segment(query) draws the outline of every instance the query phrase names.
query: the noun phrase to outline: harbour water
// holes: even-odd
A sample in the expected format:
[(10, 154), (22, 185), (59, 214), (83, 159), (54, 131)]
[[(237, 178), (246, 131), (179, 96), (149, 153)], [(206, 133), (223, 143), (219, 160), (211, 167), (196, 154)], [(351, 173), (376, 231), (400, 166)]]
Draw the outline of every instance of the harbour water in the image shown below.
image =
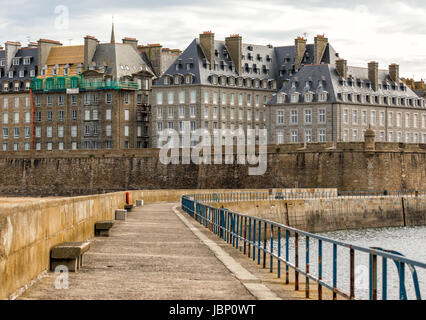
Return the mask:
[[(350, 230), (321, 233), (320, 235), (340, 241), (368, 248), (371, 247), (378, 247), (389, 250), (394, 250), (402, 254), (406, 257), (421, 262), (426, 263), (426, 226), (420, 227), (383, 228), (375, 229)], [(355, 297), (359, 299), (369, 299), (369, 254), (356, 251), (355, 256)], [(338, 246), (337, 273), (337, 287), (341, 289), (345, 292), (349, 293), (349, 270), (350, 260), (349, 249)], [(388, 260), (387, 265), (387, 299), (399, 299), (399, 279), (396, 266), (392, 261)], [(327, 243), (323, 243), (323, 278), (327, 283), (332, 284), (332, 245)], [(317, 275), (318, 267), (318, 242), (312, 239), (310, 242), (310, 272)], [(410, 300), (416, 298), (411, 272), (406, 266), (405, 272), (407, 296)], [(418, 267), (417, 271), (422, 299), (426, 299), (426, 270)], [(305, 238), (301, 237), (299, 243), (299, 265), (304, 271), (306, 258), (305, 251)], [(381, 299), (383, 295), (382, 288), (382, 258), (377, 258), (378, 266), (378, 299)], [(291, 238), (289, 243), (290, 251), (289, 260), (294, 264), (294, 239)], [(283, 240), (282, 249), (286, 243)], [(283, 249), (281, 255), (285, 255)], [(274, 244), (275, 249), (278, 246)]]

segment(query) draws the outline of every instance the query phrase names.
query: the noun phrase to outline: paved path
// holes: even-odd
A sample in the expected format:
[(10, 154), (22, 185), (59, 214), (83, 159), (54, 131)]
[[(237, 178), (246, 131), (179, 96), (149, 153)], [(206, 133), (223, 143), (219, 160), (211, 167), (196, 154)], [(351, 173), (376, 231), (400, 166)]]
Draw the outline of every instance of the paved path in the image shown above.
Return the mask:
[[(229, 245), (220, 240), (189, 217), (175, 209), (177, 204), (157, 203), (134, 209), (129, 213), (126, 221), (117, 221), (109, 238), (94, 238), (90, 249), (85, 255), (83, 268), (77, 273), (69, 273), (69, 289), (55, 290), (56, 273), (49, 273), (23, 294), (19, 299), (174, 299), (180, 300), (203, 299), (246, 299), (274, 299), (278, 297), (267, 281), (273, 283), (271, 274), (256, 275), (257, 267)], [(298, 299), (300, 295), (287, 290), (286, 293), (278, 292), (280, 298)], [(241, 262), (248, 263), (245, 269)]]

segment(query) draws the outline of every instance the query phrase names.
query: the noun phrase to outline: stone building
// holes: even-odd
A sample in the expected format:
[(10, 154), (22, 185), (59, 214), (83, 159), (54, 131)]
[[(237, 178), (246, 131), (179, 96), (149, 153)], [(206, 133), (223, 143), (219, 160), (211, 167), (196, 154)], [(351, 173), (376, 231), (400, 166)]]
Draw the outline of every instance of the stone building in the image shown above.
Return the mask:
[(287, 79), (298, 74), (305, 64), (320, 63), (329, 64), (334, 62), (338, 56), (325, 37), (319, 36), (315, 38), (315, 43), (307, 45), (304, 38), (296, 38), (294, 46), (273, 47), (272, 45), (255, 45), (242, 42), (242, 37), (238, 35), (232, 35), (223, 40), (215, 40), (214, 33), (210, 32), (204, 32), (187, 47), (181, 55), (153, 85), (152, 98), (153, 109), (152, 118), (152, 146), (160, 146), (159, 137), (159, 131), (170, 128), (181, 131), (185, 121), (189, 121), (191, 130), (199, 129), (208, 129), (212, 134), (218, 129), (228, 129), (235, 130), (240, 128), (244, 130), (266, 128), (269, 122), (265, 106), (277, 91), (285, 84)]
[(32, 121), (32, 114), (30, 90), (31, 79), (38, 75), (38, 68), (37, 64), (38, 58), (37, 44), (31, 43), (26, 47), (22, 47), (21, 43), (8, 41), (5, 45), (4, 49), (0, 47), (0, 110), (1, 116), (0, 127), (0, 142), (2, 151), (22, 151), (31, 149)]
[(364, 134), (368, 127), (375, 131), (377, 141), (388, 142), (426, 143), (426, 111), (424, 99), (418, 96), (406, 85), (402, 82), (399, 76), (399, 65), (391, 64), (387, 70), (380, 70), (377, 62), (370, 62), (366, 68), (348, 66), (346, 60), (338, 59), (333, 63), (315, 64), (305, 64), (298, 73), (288, 78), (282, 88), (267, 105), (269, 122), (268, 134), (270, 143), (275, 144), (303, 142), (360, 141), (364, 140)]
[(40, 40), (38, 46), (40, 75), (32, 84), (35, 113), (34, 126), (34, 146), (35, 150), (74, 149), (114, 149), (145, 148), (149, 147), (150, 103), (149, 99), (152, 81), (155, 76), (151, 63), (144, 53), (139, 52), (137, 48), (138, 41), (133, 38), (124, 38), (121, 44), (116, 42), (112, 31), (111, 42), (102, 44), (94, 36), (85, 36), (84, 45), (74, 46), (63, 46), (58, 42), (47, 40)]

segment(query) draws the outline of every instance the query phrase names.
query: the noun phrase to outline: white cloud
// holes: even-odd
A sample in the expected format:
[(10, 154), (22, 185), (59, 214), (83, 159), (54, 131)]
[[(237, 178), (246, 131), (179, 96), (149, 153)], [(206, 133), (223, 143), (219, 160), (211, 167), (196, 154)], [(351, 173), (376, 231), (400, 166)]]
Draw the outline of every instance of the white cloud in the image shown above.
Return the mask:
[[(60, 2), (49, 0), (41, 7), (28, 0), (18, 0), (13, 2), (0, 0), (3, 9), (0, 13), (0, 43), (9, 40), (19, 40), (26, 43), (26, 37), (30, 36), (33, 41), (43, 37), (62, 41), (65, 45), (72, 39), (72, 44), (82, 43), (84, 36), (88, 34), (98, 37), (102, 41), (109, 41), (111, 21), (111, 16), (115, 15), (116, 37), (117, 42), (124, 36), (137, 37), (141, 43), (160, 43), (167, 47), (184, 49), (200, 32), (208, 30), (214, 31), (218, 40), (235, 33), (242, 35), (245, 42), (264, 44), (270, 43), (276, 46), (292, 44), (295, 37), (306, 33), (311, 42), (316, 34), (325, 34), (341, 56), (347, 59), (350, 65), (366, 66), (369, 61), (377, 60), (382, 68), (387, 68), (388, 64), (395, 62), (401, 64), (401, 75), (419, 78), (426, 78), (426, 18), (426, 2), (418, 0), (395, 1), (387, 0), (378, 1), (302, 0), (297, 1), (266, 0), (262, 1), (224, 0), (139, 1), (128, 0), (122, 1), (103, 0), (102, 5), (89, 1), (75, 0), (69, 4), (70, 14), (70, 26), (68, 30), (56, 30), (54, 26), (55, 16), (54, 9)], [(18, 2), (20, 8), (26, 10), (15, 10)]]

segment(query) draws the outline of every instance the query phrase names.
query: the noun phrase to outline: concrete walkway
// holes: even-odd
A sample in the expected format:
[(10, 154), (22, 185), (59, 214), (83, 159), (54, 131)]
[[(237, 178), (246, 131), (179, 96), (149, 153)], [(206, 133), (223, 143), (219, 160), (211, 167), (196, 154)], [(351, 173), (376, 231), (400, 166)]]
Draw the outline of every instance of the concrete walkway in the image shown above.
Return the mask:
[[(283, 297), (282, 292), (277, 295), (266, 286), (265, 275), (256, 277), (257, 266), (249, 271), (236, 260), (245, 260), (241, 253), (217, 238), (183, 213), (179, 214), (173, 209), (177, 204), (157, 203), (134, 209), (129, 213), (126, 221), (117, 221), (109, 238), (94, 238), (90, 251), (85, 254), (83, 268), (77, 273), (69, 273), (69, 289), (55, 289), (56, 273), (49, 273), (17, 299), (175, 299), (179, 300), (204, 299), (217, 299), (221, 300), (232, 299), (272, 299), (281, 298), (296, 299), (301, 298), (300, 294), (287, 292)], [(234, 259), (231, 255), (237, 255), (238, 259)]]

